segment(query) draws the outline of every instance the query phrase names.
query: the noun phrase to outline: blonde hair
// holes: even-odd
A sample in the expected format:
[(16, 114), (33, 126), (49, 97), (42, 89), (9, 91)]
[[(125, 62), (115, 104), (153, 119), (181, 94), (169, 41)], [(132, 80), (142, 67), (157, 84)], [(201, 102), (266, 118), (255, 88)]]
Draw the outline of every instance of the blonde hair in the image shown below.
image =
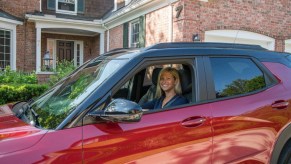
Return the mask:
[(165, 92), (161, 89), (160, 84), (160, 80), (161, 76), (164, 72), (168, 72), (173, 76), (176, 83), (174, 89), (175, 93), (180, 95), (181, 93), (182, 95), (181, 82), (180, 84), (180, 79), (178, 71), (174, 68), (170, 67), (165, 67), (167, 68), (163, 68), (160, 72), (158, 78), (156, 93), (155, 98), (159, 98), (163, 95), (165, 95)]

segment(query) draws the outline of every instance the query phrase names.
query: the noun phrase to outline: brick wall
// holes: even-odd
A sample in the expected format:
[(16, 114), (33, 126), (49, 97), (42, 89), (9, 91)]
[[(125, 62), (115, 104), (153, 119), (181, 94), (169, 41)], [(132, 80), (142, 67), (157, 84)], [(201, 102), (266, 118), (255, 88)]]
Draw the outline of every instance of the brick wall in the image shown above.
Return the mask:
[(35, 70), (35, 68), (36, 62), (35, 64), (36, 56), (36, 44), (35, 40), (36, 36), (35, 29), (35, 24), (31, 22), (24, 21), (23, 24), (24, 25), (18, 25), (16, 30), (17, 34), (16, 56), (16, 66), (17, 70), (25, 71), (26, 72), (30, 72), (34, 70)]
[(10, 0), (0, 0), (0, 9), (1, 9), (10, 14), (20, 18), (25, 18), (25, 13), (30, 12), (39, 11), (39, 0), (16, 0), (18, 1)]
[(39, 84), (47, 83), (50, 79), (50, 76), (53, 74), (39, 74), (38, 73), (37, 78)]
[(120, 25), (111, 29), (110, 28), (109, 35), (110, 36), (109, 38), (110, 42), (109, 40), (110, 43), (109, 46), (109, 50), (115, 49), (118, 48), (122, 48), (123, 46), (123, 25), (124, 24)]
[(276, 45), (276, 50), (282, 51), (283, 44), (280, 40), (291, 39), (291, 18), (290, 12), (291, 0), (286, 0), (276, 1), (276, 3), (272, 0), (264, 0), (266, 1), (258, 0), (248, 0), (214, 1), (204, 2), (188, 0), (181, 0), (181, 4), (184, 8), (180, 18), (182, 22), (183, 30), (183, 41), (190, 41), (193, 34), (197, 33), (201, 34), (203, 41), (204, 31), (223, 29), (237, 30), (241, 30), (253, 32), (265, 35), (273, 38), (280, 41)]
[[(111, 9), (113, 9), (114, 4), (114, 0), (84, 0), (85, 4), (85, 6), (84, 13), (78, 13), (77, 16), (80, 17), (92, 17), (96, 19), (99, 19)], [(47, 7), (47, 0), (42, 0), (42, 9), (43, 13), (51, 14), (55, 14), (55, 10), (48, 10)]]
[(149, 46), (156, 43), (165, 42), (169, 42), (170, 40), (169, 36), (169, 32), (170, 12), (170, 7), (166, 6), (168, 7), (165, 7), (156, 11), (150, 13), (146, 15), (145, 19), (146, 23), (146, 46)]
[(96, 35), (98, 36), (92, 37), (90, 38), (91, 42), (91, 46), (90, 46), (88, 55), (84, 56), (84, 62), (88, 60), (96, 57), (100, 55), (100, 35)]

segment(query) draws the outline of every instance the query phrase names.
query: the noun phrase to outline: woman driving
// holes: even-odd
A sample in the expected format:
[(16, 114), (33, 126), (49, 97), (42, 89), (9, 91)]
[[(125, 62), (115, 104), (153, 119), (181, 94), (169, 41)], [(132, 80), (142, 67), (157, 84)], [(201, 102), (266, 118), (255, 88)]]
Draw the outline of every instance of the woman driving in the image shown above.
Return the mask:
[(142, 105), (143, 110), (144, 109), (158, 109), (162, 108), (175, 106), (184, 104), (188, 103), (188, 100), (181, 95), (182, 93), (179, 75), (178, 71), (174, 68), (170, 67), (167, 67), (162, 69), (159, 75), (157, 89), (155, 99)]

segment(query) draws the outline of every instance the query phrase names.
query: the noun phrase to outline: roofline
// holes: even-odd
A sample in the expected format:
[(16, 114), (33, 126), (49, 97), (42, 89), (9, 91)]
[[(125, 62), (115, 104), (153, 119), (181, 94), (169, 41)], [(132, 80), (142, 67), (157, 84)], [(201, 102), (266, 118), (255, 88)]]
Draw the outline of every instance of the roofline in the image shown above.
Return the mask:
[(27, 21), (39, 21), (43, 22), (58, 23), (68, 23), (72, 24), (79, 25), (102, 26), (102, 20), (97, 20), (97, 19), (93, 21), (76, 20), (74, 19), (59, 18), (54, 15), (50, 15), (46, 14), (45, 15), (41, 15), (25, 14), (25, 18), (29, 20)]
[(0, 21), (1, 21), (13, 24), (19, 25), (23, 25), (23, 22), (15, 20), (2, 17), (0, 17)]
[(102, 21), (105, 26), (107, 26), (107, 28), (112, 28), (129, 21), (139, 17), (140, 16), (151, 12), (171, 4), (178, 1), (179, 0), (142, 0), (138, 3), (131, 3), (128, 5), (116, 11), (112, 11), (115, 12), (115, 13)]
[(110, 29), (119, 25), (137, 18), (142, 15), (144, 15), (151, 12), (164, 7), (178, 1), (179, 0), (141, 0), (137, 3), (130, 3), (126, 6), (116, 11), (110, 11), (115, 13), (107, 18), (103, 19), (96, 19), (92, 21), (77, 20), (73, 19), (61, 18), (56, 17), (56, 15), (51, 15), (47, 14), (41, 15), (36, 15), (28, 13), (24, 17), (29, 20), (27, 21), (37, 22), (58, 23), (65, 23), (77, 25), (83, 25), (96, 26), (105, 30)]

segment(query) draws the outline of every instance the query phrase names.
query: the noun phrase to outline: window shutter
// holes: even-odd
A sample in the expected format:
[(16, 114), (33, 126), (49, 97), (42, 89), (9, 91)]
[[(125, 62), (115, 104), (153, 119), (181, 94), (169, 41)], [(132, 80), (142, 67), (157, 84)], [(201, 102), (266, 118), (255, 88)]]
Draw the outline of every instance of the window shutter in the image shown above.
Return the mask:
[(55, 10), (56, 2), (56, 0), (47, 0), (47, 9), (54, 10)]
[(129, 26), (128, 22), (127, 22), (123, 24), (123, 48), (128, 48), (128, 24)]
[(78, 0), (77, 9), (78, 12), (83, 13), (84, 13), (84, 0)]
[(139, 47), (145, 47), (145, 16), (140, 16), (139, 20), (140, 24), (139, 29)]

